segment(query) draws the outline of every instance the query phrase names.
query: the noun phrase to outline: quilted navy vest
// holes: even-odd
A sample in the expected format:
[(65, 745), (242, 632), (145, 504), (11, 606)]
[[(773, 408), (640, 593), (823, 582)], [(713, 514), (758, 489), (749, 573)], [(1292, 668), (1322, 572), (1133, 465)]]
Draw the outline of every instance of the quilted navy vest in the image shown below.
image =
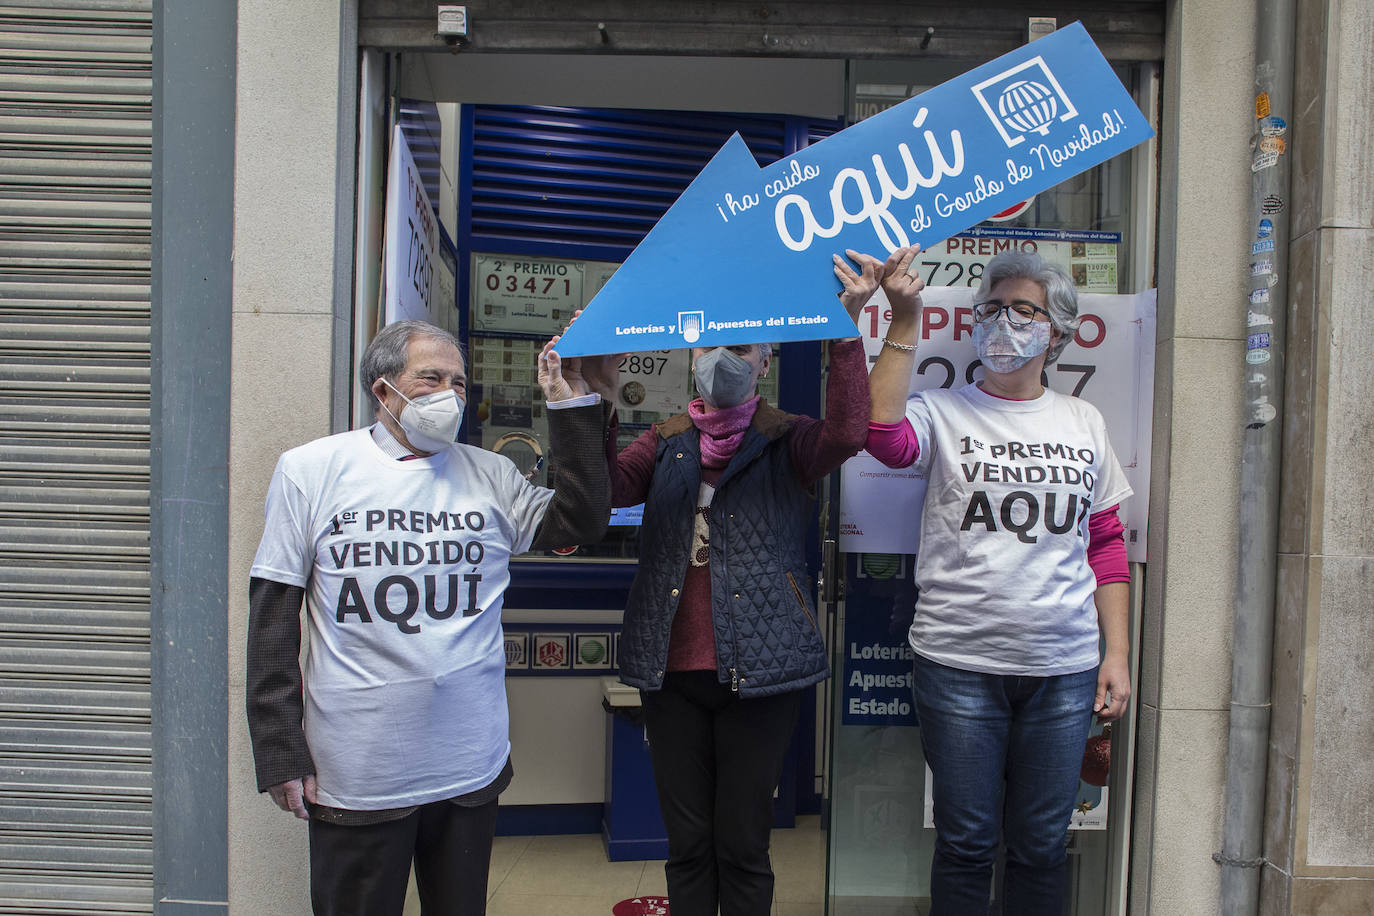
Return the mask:
[[(799, 484), (794, 474), (786, 437), (794, 418), (769, 405), (761, 403), (738, 449), (720, 477), (709, 511), (711, 600), (718, 678), (745, 696), (761, 696), (798, 689), (824, 679), (830, 673), (805, 564), (804, 543), (815, 494)], [(701, 474), (699, 433), (685, 414), (660, 424), (655, 469), (644, 508), (638, 571), (629, 594), (619, 649), (619, 666), (623, 682), (651, 691), (662, 687), (671, 628), (689, 561)]]

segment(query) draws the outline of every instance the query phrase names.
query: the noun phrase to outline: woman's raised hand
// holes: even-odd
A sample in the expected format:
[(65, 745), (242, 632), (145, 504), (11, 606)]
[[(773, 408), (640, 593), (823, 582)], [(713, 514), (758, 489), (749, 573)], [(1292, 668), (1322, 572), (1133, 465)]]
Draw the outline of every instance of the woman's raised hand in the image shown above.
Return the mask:
[[(833, 255), (834, 273), (843, 286), (840, 296), (841, 301), (852, 319), (857, 325), (861, 311), (876, 291), (883, 279), (885, 266), (875, 257), (847, 248), (845, 253), (849, 261), (837, 254)], [(850, 264), (850, 260), (859, 266), (859, 271), (855, 271)]]
[[(921, 293), (925, 284), (918, 274), (909, 273), (910, 268), (920, 250), (920, 245), (913, 245), (894, 250), (885, 263), (882, 278), (882, 286), (892, 311), (892, 324), (904, 331), (908, 328), (914, 329), (918, 326), (922, 304)], [(901, 341), (910, 344), (916, 341)]]

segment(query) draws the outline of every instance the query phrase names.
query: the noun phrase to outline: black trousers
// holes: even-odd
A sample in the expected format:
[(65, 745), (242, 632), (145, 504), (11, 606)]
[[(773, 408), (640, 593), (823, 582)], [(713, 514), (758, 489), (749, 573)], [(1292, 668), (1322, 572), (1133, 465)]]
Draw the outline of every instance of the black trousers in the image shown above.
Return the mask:
[(721, 916), (770, 916), (774, 882), (768, 851), (773, 818), (773, 798), (800, 707), (801, 690), (767, 697), (742, 699), (718, 682), (714, 671), (668, 673), (659, 692), (642, 692), (642, 703), (660, 806), (669, 841), (669, 856), (665, 869), (672, 916), (716, 916), (718, 906)]
[(429, 916), (479, 916), (485, 913), (489, 866), (498, 808), (497, 799), (478, 807), (465, 807), (446, 800), (426, 804), (401, 819), (375, 824), (355, 826), (334, 824), (312, 819), (309, 823), (312, 903), (315, 916), (402, 916), (412, 860), (423, 913)]

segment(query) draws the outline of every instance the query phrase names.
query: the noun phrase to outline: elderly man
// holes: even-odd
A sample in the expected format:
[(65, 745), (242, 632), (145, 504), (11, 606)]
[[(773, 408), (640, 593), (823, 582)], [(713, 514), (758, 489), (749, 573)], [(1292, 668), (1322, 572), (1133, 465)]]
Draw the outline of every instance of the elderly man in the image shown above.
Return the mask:
[[(607, 526), (610, 496), (605, 440), (609, 409), (582, 379), (580, 360), (560, 361), (550, 340), (539, 356), (538, 379), (546, 397), (556, 485), (552, 490), (530, 484), (507, 458), (455, 441), (466, 400), (466, 373), (457, 340), (432, 324), (409, 320), (383, 328), (363, 355), (360, 382), (375, 406), (376, 424), (304, 444), (281, 455), (268, 490), (265, 531), (251, 570), (247, 706), (258, 784), (281, 808), (309, 821), (312, 896), (315, 914), (401, 914), (412, 860), (425, 913), (479, 914), (485, 911), (487, 874), (499, 794), (512, 779), (500, 617), (511, 557), (528, 550), (597, 541)], [(311, 635), (304, 677), (298, 664), (301, 603), (304, 599)]]

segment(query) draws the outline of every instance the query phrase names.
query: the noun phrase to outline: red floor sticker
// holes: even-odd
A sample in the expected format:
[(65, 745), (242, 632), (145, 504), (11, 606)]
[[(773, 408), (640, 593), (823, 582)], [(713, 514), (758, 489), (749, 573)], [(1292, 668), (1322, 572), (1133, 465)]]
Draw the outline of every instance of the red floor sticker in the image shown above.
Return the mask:
[(620, 901), (615, 904), (612, 911), (613, 916), (669, 916), (669, 898), (657, 896), (640, 896)]

